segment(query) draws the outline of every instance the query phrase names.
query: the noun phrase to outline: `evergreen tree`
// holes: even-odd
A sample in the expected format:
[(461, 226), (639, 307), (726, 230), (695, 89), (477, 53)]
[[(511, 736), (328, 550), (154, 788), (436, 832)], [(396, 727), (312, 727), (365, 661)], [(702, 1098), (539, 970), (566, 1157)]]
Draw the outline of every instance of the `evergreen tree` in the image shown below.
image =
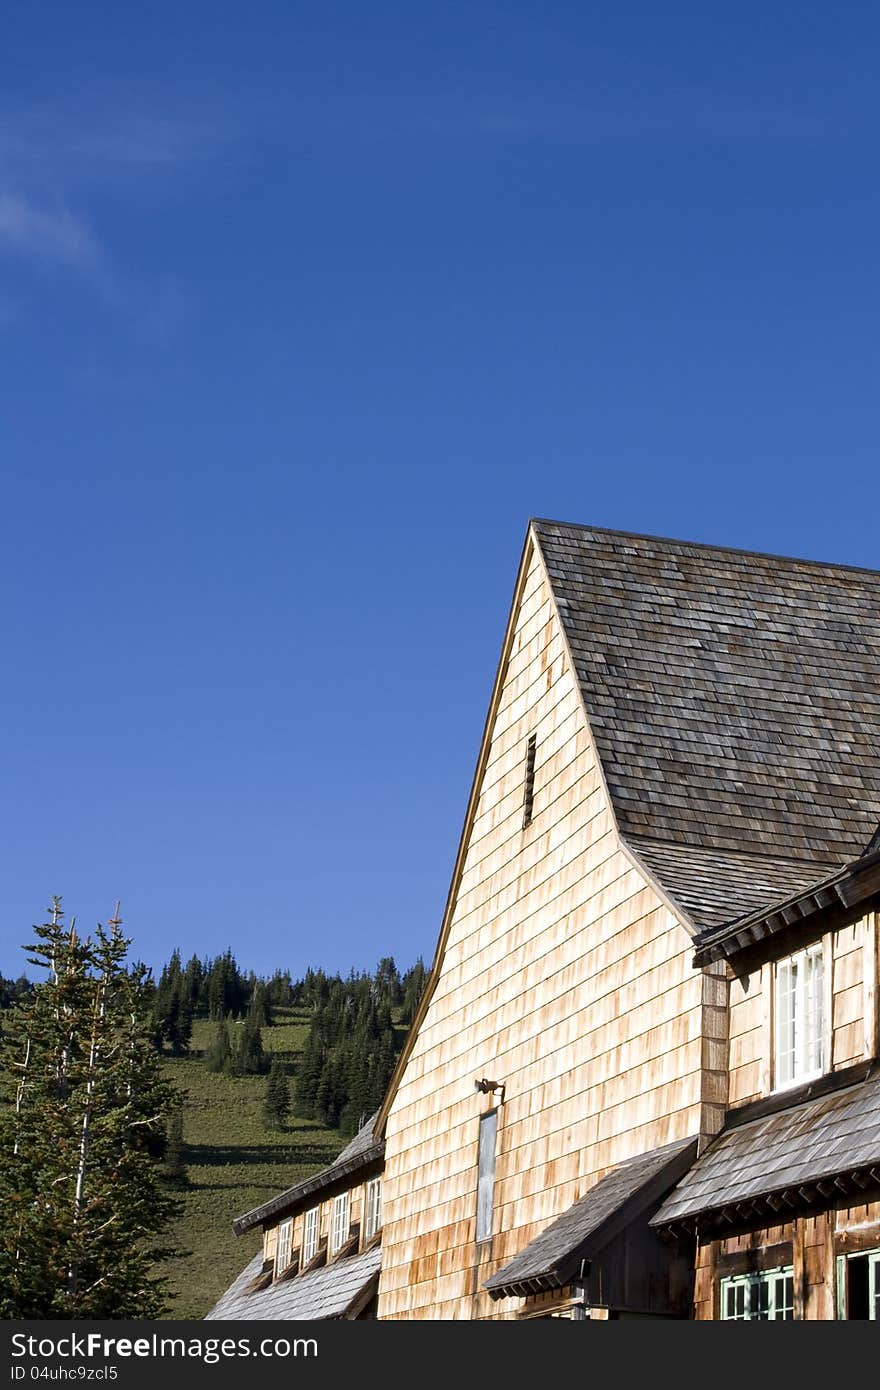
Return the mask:
[(256, 980), (253, 985), (248, 1012), (253, 1015), (260, 1026), (269, 1026), (272, 1022), (272, 1016), (271, 1003), (269, 991), (264, 981)]
[(176, 1109), (169, 1116), (166, 1128), (166, 1137), (163, 1166), (166, 1179), (175, 1186), (184, 1186), (187, 1180), (187, 1170), (184, 1155), (183, 1122), (182, 1110)]
[(248, 997), (247, 983), (239, 970), (230, 948), (222, 956), (211, 962), (207, 982), (207, 1008), (210, 1017), (220, 1019), (230, 1014), (234, 1017), (238, 1017), (244, 1012)]
[(378, 1002), (384, 1003), (390, 1009), (399, 1007), (403, 998), (403, 989), (400, 975), (393, 957), (381, 958), (375, 976), (375, 996)]
[(232, 1049), (228, 1021), (223, 1017), (217, 1024), (214, 1038), (206, 1054), (206, 1068), (212, 1072), (223, 1072), (229, 1070), (232, 1062)]
[(265, 1061), (262, 1043), (261, 1029), (256, 1011), (249, 1010), (244, 1022), (237, 1030), (237, 1035), (233, 1051), (232, 1070), (239, 1075), (257, 1074), (263, 1071)]
[(154, 1035), (158, 1046), (168, 1042), (172, 1054), (176, 1056), (188, 1053), (192, 1030), (192, 1011), (183, 984), (182, 976), (178, 978), (163, 991), (161, 985), (154, 1006)]
[(271, 1006), (288, 1007), (294, 1003), (294, 993), (289, 971), (283, 971), (277, 970), (270, 979), (267, 988), (268, 999)]
[(8, 1008), (12, 1006), (33, 988), (32, 983), (23, 975), (19, 976), (17, 980), (6, 979), (0, 974), (0, 1010)]
[(204, 971), (202, 963), (194, 954), (188, 962), (183, 973), (182, 986), (183, 996), (186, 1001), (191, 1017), (203, 1008), (202, 997), (204, 978)]
[(54, 899), (49, 921), (37, 928), (28, 961), (48, 974), (3, 1018), (2, 1049), (4, 1069), (13, 1082), (12, 1101), (0, 1120), (0, 1201), (5, 1216), (0, 1226), (0, 1316), (7, 1318), (156, 1318), (165, 1310), (164, 1280), (152, 1272), (157, 1260), (171, 1252), (156, 1242), (176, 1210), (153, 1155), (174, 1102), (174, 1093), (162, 1077), (153, 1045), (144, 971), (125, 964), (128, 946), (118, 914), (88, 942), (64, 928), (60, 899)]
[(267, 1079), (263, 1110), (264, 1122), (269, 1129), (284, 1130), (290, 1109), (290, 1089), (288, 1079), (282, 1064), (278, 1059), (274, 1059)]
[(330, 1128), (334, 1128), (338, 1125), (344, 1102), (343, 1090), (337, 1056), (332, 1053), (326, 1060), (321, 1072), (316, 1095), (316, 1113), (321, 1122)]
[(297, 1112), (306, 1118), (312, 1119), (316, 1118), (317, 1092), (325, 1056), (323, 1043), (318, 1030), (313, 1023), (308, 1032), (296, 1079), (295, 1095)]
[(401, 1022), (409, 1027), (412, 1023), (426, 983), (427, 973), (423, 960), (420, 956), (414, 965), (404, 976), (402, 982), (402, 995)]
[(173, 1056), (184, 1055), (188, 1050), (191, 1037), (193, 1009), (190, 989), (181, 966), (179, 951), (175, 949), (169, 962), (163, 969), (153, 998), (154, 1037), (158, 1048), (168, 1043)]

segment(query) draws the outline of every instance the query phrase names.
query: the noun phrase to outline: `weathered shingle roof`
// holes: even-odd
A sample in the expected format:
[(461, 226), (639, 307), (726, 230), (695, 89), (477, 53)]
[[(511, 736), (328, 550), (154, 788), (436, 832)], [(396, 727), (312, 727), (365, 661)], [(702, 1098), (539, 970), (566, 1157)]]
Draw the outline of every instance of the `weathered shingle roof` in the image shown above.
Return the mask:
[(700, 966), (725, 957), (732, 957), (770, 936), (792, 927), (800, 928), (821, 913), (823, 923), (858, 905), (863, 912), (870, 900), (880, 898), (880, 843), (868, 853), (849, 864), (770, 904), (762, 904), (759, 910), (747, 916), (735, 918), (734, 922), (706, 928), (696, 936), (694, 963)]
[(798, 1194), (802, 1188), (880, 1165), (880, 1071), (860, 1083), (725, 1130), (708, 1148), (666, 1200), (651, 1221), (655, 1225), (672, 1224), (787, 1192)]
[(376, 1146), (373, 1130), (378, 1112), (374, 1112), (365, 1122), (348, 1144), (344, 1147), (330, 1166), (331, 1169), (347, 1163), (356, 1158), (361, 1158)]
[[(834, 866), (821, 860), (808, 862), (727, 850), (708, 849), (690, 844), (671, 844), (630, 837), (628, 842), (655, 877), (691, 920), (705, 929), (728, 924), (760, 908), (769, 907), (803, 890), (805, 886), (832, 871)], [(719, 892), (719, 884), (723, 884), (723, 898)]]
[(619, 1165), (597, 1183), (591, 1190), (537, 1236), (512, 1260), (493, 1275), (484, 1286), (495, 1299), (562, 1287), (577, 1274), (582, 1261), (592, 1257), (626, 1224), (673, 1184), (694, 1157), (697, 1140), (688, 1138), (633, 1158)]
[[(880, 820), (880, 572), (537, 520), (533, 525), (547, 566), (621, 833), (699, 928), (744, 914), (862, 853)], [(761, 863), (752, 892), (748, 856)], [(694, 852), (688, 867), (682, 862), (681, 846)]]
[(283, 1212), (289, 1212), (304, 1200), (326, 1189), (342, 1183), (344, 1179), (372, 1165), (380, 1164), (384, 1155), (384, 1140), (376, 1140), (373, 1135), (376, 1111), (330, 1165), (250, 1211), (233, 1220), (233, 1230), (237, 1236)]
[(280, 1280), (254, 1292), (247, 1291), (260, 1272), (263, 1262), (262, 1251), (256, 1255), (206, 1316), (206, 1320), (321, 1320), (342, 1318), (366, 1304), (377, 1284), (381, 1262), (381, 1246), (377, 1246), (358, 1255), (338, 1260), (311, 1273)]

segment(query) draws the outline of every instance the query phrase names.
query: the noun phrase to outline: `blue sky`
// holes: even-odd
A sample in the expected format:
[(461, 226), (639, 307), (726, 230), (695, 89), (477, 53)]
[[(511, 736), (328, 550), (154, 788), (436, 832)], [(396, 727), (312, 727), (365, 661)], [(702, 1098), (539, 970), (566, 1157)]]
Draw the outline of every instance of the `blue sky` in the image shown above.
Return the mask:
[(85, 4), (6, 4), (0, 65), (0, 282), (3, 638), (0, 971), (17, 974), (28, 929), (55, 891), (84, 926), (107, 916), (116, 897), (142, 958), (233, 948), (247, 966), (346, 969), (433, 952), (524, 530), (531, 514), (880, 567), (878, 526), (878, 8), (871, 4), (483, 3)]

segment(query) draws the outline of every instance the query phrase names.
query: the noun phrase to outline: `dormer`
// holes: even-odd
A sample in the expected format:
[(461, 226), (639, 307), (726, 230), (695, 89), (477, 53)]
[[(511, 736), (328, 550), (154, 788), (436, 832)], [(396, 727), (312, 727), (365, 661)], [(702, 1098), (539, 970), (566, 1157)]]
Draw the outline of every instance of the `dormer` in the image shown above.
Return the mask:
[(697, 936), (695, 964), (703, 968), (724, 961), (730, 984), (728, 1105), (733, 1108), (777, 1096), (782, 1104), (790, 1093), (808, 1090), (877, 1057), (880, 1046), (880, 1019), (878, 1015), (878, 907), (880, 903), (880, 844), (835, 873), (822, 876), (806, 889), (764, 910)]
[(262, 1248), (208, 1316), (214, 1319), (274, 1317), (283, 1319), (364, 1318), (373, 1316), (381, 1255), (381, 1185), (384, 1162), (384, 1143), (374, 1139), (372, 1117), (330, 1166), (233, 1221), (233, 1229), (238, 1236), (261, 1226), (263, 1234)]

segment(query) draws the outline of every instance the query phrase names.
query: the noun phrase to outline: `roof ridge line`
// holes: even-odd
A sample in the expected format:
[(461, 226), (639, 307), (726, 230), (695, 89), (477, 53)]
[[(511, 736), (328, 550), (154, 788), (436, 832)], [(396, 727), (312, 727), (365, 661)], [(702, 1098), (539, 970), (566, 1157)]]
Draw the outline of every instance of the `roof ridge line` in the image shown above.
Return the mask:
[(682, 538), (634, 532), (584, 523), (572, 522), (533, 516), (528, 519), (531, 526), (553, 526), (575, 531), (592, 531), (629, 540), (641, 540), (670, 545), (690, 546), (699, 549), (751, 558), (777, 561), (857, 574), (867, 574), (880, 578), (880, 569), (793, 555), (787, 555)]

